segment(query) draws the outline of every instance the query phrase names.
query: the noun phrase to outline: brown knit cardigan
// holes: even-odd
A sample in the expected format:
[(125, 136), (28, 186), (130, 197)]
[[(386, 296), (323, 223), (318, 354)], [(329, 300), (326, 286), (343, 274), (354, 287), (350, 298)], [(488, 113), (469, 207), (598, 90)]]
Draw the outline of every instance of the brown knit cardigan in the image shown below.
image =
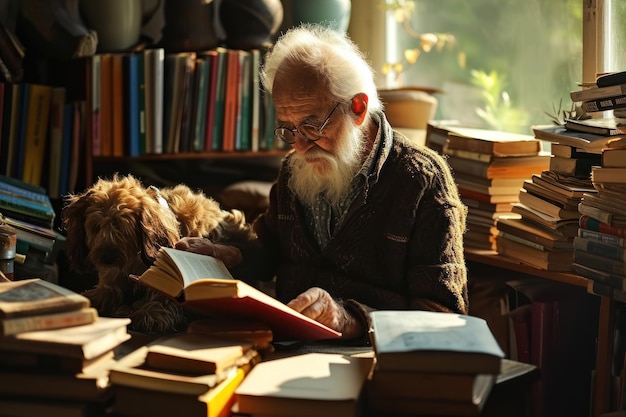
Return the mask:
[(322, 250), (309, 230), (304, 209), (287, 185), (290, 173), (286, 156), (270, 194), (270, 208), (254, 223), (263, 252), (242, 248), (246, 271), (254, 271), (244, 279), (268, 280), (276, 276), (276, 297), (285, 303), (312, 286), (321, 287), (359, 316), (369, 329), (368, 312), (374, 309), (416, 309), (454, 312), (466, 314), (468, 310), (467, 277), (463, 248), (467, 209), (462, 203), (447, 163), (439, 154), (427, 148), (409, 144), (406, 138), (391, 129), (383, 114), (378, 114), (381, 137), (377, 164), (362, 191), (350, 208), (347, 216), (326, 247)]

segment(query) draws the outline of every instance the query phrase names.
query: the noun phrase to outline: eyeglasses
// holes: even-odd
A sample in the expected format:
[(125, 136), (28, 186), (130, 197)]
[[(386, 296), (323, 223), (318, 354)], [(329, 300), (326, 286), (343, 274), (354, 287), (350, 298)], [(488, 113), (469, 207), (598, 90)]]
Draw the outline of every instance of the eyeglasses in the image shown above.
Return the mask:
[(291, 129), (284, 127), (279, 127), (274, 130), (275, 137), (284, 142), (290, 144), (294, 144), (296, 141), (296, 133), (298, 134), (308, 141), (316, 141), (323, 137), (322, 131), (329, 122), (332, 116), (341, 103), (340, 101), (332, 110), (320, 126), (318, 127), (305, 123), (300, 125), (293, 129)]

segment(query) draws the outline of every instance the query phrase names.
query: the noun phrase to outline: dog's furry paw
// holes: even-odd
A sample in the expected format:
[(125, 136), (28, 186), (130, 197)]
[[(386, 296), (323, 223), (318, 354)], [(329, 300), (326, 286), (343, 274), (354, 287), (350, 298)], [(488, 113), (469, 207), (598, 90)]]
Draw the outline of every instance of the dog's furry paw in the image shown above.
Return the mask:
[(148, 334), (165, 334), (179, 332), (185, 330), (188, 324), (188, 320), (182, 308), (172, 301), (140, 300), (134, 303), (128, 316), (131, 320), (130, 330)]

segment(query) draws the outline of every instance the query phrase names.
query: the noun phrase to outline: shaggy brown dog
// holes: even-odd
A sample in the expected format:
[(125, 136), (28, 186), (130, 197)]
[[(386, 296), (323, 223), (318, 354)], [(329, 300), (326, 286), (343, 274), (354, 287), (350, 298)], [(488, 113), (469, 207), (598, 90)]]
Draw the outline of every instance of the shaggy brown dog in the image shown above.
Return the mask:
[(200, 192), (194, 192), (184, 184), (169, 188), (145, 187), (136, 177), (115, 175), (112, 179), (100, 179), (83, 193), (67, 195), (62, 213), (63, 225), (67, 233), (67, 253), (71, 268), (81, 274), (97, 274), (97, 286), (84, 293), (103, 316), (130, 317), (132, 321), (131, 329), (147, 333), (165, 333), (183, 330), (187, 326), (188, 318), (183, 309), (175, 302), (130, 280), (129, 274), (139, 275), (145, 271), (161, 246), (172, 247), (182, 236), (206, 237), (215, 242), (225, 243), (246, 240), (253, 237), (253, 233), (242, 212), (235, 210), (223, 210), (216, 201)]

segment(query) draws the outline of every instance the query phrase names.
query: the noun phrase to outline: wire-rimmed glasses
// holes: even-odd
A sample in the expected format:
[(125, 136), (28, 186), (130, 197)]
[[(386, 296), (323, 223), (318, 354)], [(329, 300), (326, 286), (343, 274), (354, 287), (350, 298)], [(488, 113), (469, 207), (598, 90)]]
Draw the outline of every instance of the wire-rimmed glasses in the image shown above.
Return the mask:
[(316, 141), (323, 137), (323, 130), (330, 120), (332, 116), (341, 103), (340, 101), (332, 110), (320, 126), (315, 126), (308, 123), (304, 123), (293, 129), (291, 129), (284, 127), (279, 127), (274, 130), (275, 137), (284, 142), (290, 144), (294, 144), (296, 141), (296, 133), (308, 141)]

